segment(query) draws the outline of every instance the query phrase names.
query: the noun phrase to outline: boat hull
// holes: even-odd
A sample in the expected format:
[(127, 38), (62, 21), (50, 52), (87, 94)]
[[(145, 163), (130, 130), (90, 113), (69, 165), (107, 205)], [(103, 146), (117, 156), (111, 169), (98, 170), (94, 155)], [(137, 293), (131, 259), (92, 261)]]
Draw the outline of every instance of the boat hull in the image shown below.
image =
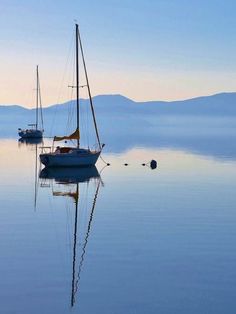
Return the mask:
[(29, 139), (42, 138), (43, 136), (43, 132), (40, 130), (28, 129), (30, 130), (22, 130), (18, 132), (20, 133), (18, 133), (21, 138), (25, 139)]
[(100, 151), (98, 152), (88, 152), (85, 154), (78, 155), (76, 154), (66, 153), (62, 154), (48, 153), (40, 154), (40, 161), (47, 167), (86, 167), (95, 165), (99, 157), (100, 153)]

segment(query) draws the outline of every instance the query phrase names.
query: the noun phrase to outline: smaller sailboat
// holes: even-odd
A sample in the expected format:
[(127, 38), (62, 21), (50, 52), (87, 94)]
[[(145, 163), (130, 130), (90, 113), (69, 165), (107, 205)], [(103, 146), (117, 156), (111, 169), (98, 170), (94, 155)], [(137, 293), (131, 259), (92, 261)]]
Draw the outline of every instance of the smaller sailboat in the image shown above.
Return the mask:
[[(38, 66), (37, 64), (36, 71), (36, 112), (35, 123), (29, 124), (28, 123), (29, 128), (25, 129), (23, 129), (19, 128), (18, 131), (19, 136), (23, 139), (41, 139), (43, 136), (43, 119), (42, 110), (41, 97), (40, 86), (39, 77)], [(39, 110), (40, 112), (41, 128), (39, 128)]]
[[(76, 50), (76, 86), (70, 86), (76, 89), (76, 118), (77, 126), (75, 130), (72, 134), (64, 136), (55, 136), (53, 141), (62, 141), (66, 140), (71, 141), (76, 140), (77, 144), (76, 146), (64, 146), (62, 147), (58, 146), (54, 152), (53, 149), (48, 153), (44, 153), (40, 154), (40, 159), (43, 164), (47, 167), (75, 167), (94, 166), (98, 159), (101, 153), (102, 149), (105, 144), (101, 145), (97, 126), (93, 104), (90, 90), (87, 72), (81, 40), (78, 25), (79, 24), (75, 24)], [(98, 144), (98, 149), (92, 150), (88, 148), (80, 148), (80, 112), (79, 89), (81, 87), (79, 84), (79, 50), (81, 54), (86, 83), (83, 87), (87, 87), (89, 98), (90, 104), (96, 136)]]

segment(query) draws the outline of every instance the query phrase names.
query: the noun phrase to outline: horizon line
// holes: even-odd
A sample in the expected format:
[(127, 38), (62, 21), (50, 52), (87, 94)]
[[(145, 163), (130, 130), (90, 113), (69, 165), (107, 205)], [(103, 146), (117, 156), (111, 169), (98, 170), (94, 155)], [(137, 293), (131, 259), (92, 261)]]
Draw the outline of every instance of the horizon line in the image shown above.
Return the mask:
[[(108, 96), (117, 96), (125, 98), (135, 103), (147, 103), (154, 102), (171, 103), (176, 102), (187, 101), (201, 98), (217, 96), (217, 95), (228, 94), (232, 94), (236, 93), (236, 91), (226, 91), (228, 92), (223, 91), (222, 92), (218, 92), (213, 94), (204, 95), (191, 97), (192, 98), (187, 98), (172, 100), (155, 100), (157, 99), (151, 100), (145, 100), (137, 101), (124, 95), (118, 93), (106, 94), (98, 94), (92, 97), (93, 99), (97, 97)], [(0, 104), (0, 107), (10, 107), (17, 106), (26, 109), (31, 110), (35, 110), (35, 108), (25, 107), (24, 105), (20, 104)], [(72, 101), (76, 101), (76, 99), (72, 99), (72, 100), (65, 101), (60, 103), (54, 103), (49, 105), (43, 106), (41, 107), (44, 108), (49, 108), (53, 106), (66, 104)], [(89, 98), (78, 98), (81, 100), (89, 100)]]

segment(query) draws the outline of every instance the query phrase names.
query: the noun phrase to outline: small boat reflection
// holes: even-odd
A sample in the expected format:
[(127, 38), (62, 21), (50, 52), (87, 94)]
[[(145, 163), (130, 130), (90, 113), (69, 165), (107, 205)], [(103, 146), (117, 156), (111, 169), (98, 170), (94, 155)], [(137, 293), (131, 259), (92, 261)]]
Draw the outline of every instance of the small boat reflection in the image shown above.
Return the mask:
[(18, 141), (19, 146), (24, 145), (30, 146), (31, 145), (41, 144), (43, 141), (43, 139), (41, 138), (20, 138)]
[[(85, 260), (86, 250), (92, 225), (92, 221), (94, 216), (96, 203), (100, 187), (103, 183), (96, 166), (90, 166), (92, 167), (76, 168), (61, 167), (53, 168), (45, 168), (40, 172), (39, 177), (52, 183), (54, 182), (58, 184), (58, 189), (60, 185), (60, 190), (51, 189), (54, 197), (67, 197), (72, 198), (75, 208), (73, 223), (73, 237), (72, 260), (72, 271), (71, 288), (70, 301), (71, 307), (74, 307), (76, 299), (76, 295), (79, 291), (79, 286), (84, 260)], [(83, 215), (83, 208), (80, 208), (79, 204), (81, 200), (80, 186), (86, 183), (88, 187), (91, 180), (95, 181), (95, 189), (92, 195), (93, 195), (91, 207), (88, 217), (88, 221), (86, 225), (85, 233), (80, 234), (80, 238), (82, 242), (78, 244), (79, 222), (81, 213)], [(85, 207), (87, 210), (87, 205), (83, 202), (81, 202)], [(80, 249), (80, 254), (77, 253), (78, 249)], [(47, 185), (41, 185), (42, 187)], [(70, 188), (74, 187), (73, 190)]]
[(82, 167), (78, 168), (60, 167), (53, 168), (51, 167), (47, 167), (41, 170), (39, 177), (43, 179), (53, 179), (58, 183), (81, 183), (90, 181), (92, 179), (100, 178), (100, 176), (96, 167), (97, 166), (92, 166), (90, 167)]
[[(39, 170), (38, 163), (38, 144), (40, 144), (44, 141), (43, 140), (42, 138), (20, 138), (18, 141), (18, 145), (19, 149), (25, 147), (25, 146), (27, 147), (27, 151), (33, 152), (35, 161), (34, 162), (34, 210), (36, 210), (37, 197), (38, 187), (38, 174)], [(29, 166), (30, 168), (30, 163)]]

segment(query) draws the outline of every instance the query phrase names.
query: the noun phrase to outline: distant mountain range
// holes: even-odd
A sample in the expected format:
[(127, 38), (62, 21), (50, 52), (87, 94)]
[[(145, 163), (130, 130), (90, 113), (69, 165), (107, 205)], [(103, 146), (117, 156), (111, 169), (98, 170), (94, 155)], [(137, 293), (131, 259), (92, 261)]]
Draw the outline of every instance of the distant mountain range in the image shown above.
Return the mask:
[[(158, 101), (136, 102), (121, 95), (103, 95), (95, 96), (93, 99), (95, 105), (96, 111), (99, 115), (102, 114), (115, 115), (120, 114), (151, 115), (155, 114), (160, 115), (200, 115), (223, 116), (236, 116), (236, 92), (231, 93), (223, 93), (184, 100), (166, 102), (168, 101)], [(34, 109), (27, 109), (23, 107), (15, 105), (0, 105), (0, 115), (27, 115), (33, 113)], [(62, 113), (67, 110), (71, 102), (66, 102), (62, 104), (57, 104), (44, 108), (44, 114), (51, 113), (57, 111), (58, 114)], [(81, 99), (81, 105), (88, 103), (89, 100)]]
[[(105, 151), (118, 152), (135, 146), (150, 147), (168, 147), (178, 149), (182, 149), (219, 158), (229, 158), (226, 156), (233, 156), (236, 160), (236, 146), (234, 145), (236, 137), (236, 93), (223, 93), (215, 95), (195, 98), (187, 100), (168, 102), (160, 101), (138, 102), (133, 101), (121, 95), (101, 95), (93, 98), (101, 141), (106, 144)], [(74, 130), (75, 126), (75, 103), (74, 101), (61, 104), (53, 105), (43, 109), (45, 137), (51, 137), (55, 135), (62, 135)], [(11, 106), (0, 106), (0, 138), (18, 138), (17, 129), (27, 127), (27, 124), (35, 121), (35, 110), (22, 107), (17, 105)], [(90, 143), (94, 143), (94, 128), (91, 127), (92, 120), (89, 114), (89, 101), (81, 98), (81, 110), (83, 119), (81, 119), (81, 136), (84, 143), (89, 139)]]

